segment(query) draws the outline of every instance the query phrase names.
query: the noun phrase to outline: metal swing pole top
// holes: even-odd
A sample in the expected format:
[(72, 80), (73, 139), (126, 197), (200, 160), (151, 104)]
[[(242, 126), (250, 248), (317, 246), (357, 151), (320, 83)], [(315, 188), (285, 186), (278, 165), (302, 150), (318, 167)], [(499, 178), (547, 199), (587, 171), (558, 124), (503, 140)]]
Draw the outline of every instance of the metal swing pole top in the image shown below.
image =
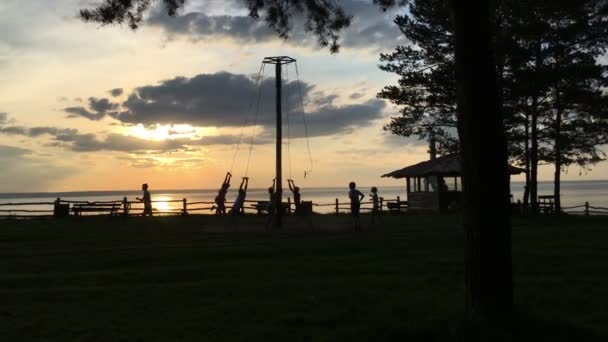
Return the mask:
[(287, 56), (277, 56), (273, 57), (265, 57), (262, 63), (267, 64), (275, 65), (276, 95), (276, 173), (275, 196), (275, 215), (274, 226), (278, 228), (282, 228), (282, 216), (283, 212), (282, 203), (282, 104), (281, 100), (282, 76), (282, 66), (297, 62), (296, 60)]

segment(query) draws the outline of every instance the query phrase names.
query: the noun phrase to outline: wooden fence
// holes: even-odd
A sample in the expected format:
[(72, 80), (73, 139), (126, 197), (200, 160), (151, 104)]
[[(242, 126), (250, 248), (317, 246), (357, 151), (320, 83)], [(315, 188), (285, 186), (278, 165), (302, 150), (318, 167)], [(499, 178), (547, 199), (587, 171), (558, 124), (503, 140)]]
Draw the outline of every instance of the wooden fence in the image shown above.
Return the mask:
[[(52, 202), (0, 203), (0, 218), (40, 218), (58, 216), (102, 215), (123, 216), (141, 216), (143, 212), (143, 203), (139, 201), (129, 201), (125, 196), (122, 200), (110, 201), (81, 201), (63, 200), (59, 198)], [(207, 211), (212, 214), (216, 205), (214, 201), (201, 201), (189, 202), (186, 197), (180, 200), (168, 200), (152, 201), (153, 215), (182, 215), (199, 214)], [(386, 200), (380, 197), (380, 211), (387, 210), (391, 212), (401, 212), (407, 208), (407, 201), (402, 201), (398, 197), (393, 200)], [(337, 197), (333, 203), (314, 203), (310, 202), (312, 207), (320, 208), (331, 207), (331, 212), (338, 214), (350, 212), (350, 202), (340, 202)], [(245, 200), (243, 211), (251, 213), (262, 213), (265, 209), (266, 200)], [(289, 214), (296, 209), (289, 196), (283, 204)], [(361, 211), (372, 211), (372, 201), (361, 203)], [(172, 208), (154, 208), (155, 203), (164, 205), (180, 203)], [(228, 211), (234, 202), (225, 202)], [(30, 209), (34, 207), (42, 207), (48, 207), (44, 209)]]
[[(63, 200), (59, 198), (52, 202), (0, 203), (0, 218), (39, 218), (56, 216), (83, 215), (141, 216), (143, 212), (143, 203), (139, 201), (129, 201), (126, 197), (121, 200), (111, 201), (79, 201)], [(153, 215), (182, 215), (201, 214), (207, 211), (212, 214), (215, 203), (211, 201), (198, 201), (190, 202), (185, 198), (178, 200), (172, 200), (152, 201), (152, 205), (162, 203), (163, 205), (180, 203), (171, 208), (153, 209)], [(586, 216), (595, 215), (608, 215), (608, 207), (591, 206), (588, 201), (583, 204), (575, 206), (562, 207), (562, 212), (569, 214)], [(333, 203), (312, 203), (312, 207), (320, 209), (325, 213), (343, 214), (350, 212), (350, 202), (346, 201), (341, 202), (337, 197)], [(380, 197), (380, 210), (395, 213), (406, 211), (408, 207), (407, 201), (402, 201), (398, 195), (397, 198), (388, 200)], [(264, 211), (266, 200), (246, 200), (243, 210), (248, 213), (260, 213)], [(296, 208), (289, 196), (283, 204), (289, 214)], [(363, 202), (361, 206), (361, 212), (372, 211), (372, 202)], [(234, 202), (226, 202), (226, 208), (230, 209)], [(316, 212), (320, 211), (312, 209)]]

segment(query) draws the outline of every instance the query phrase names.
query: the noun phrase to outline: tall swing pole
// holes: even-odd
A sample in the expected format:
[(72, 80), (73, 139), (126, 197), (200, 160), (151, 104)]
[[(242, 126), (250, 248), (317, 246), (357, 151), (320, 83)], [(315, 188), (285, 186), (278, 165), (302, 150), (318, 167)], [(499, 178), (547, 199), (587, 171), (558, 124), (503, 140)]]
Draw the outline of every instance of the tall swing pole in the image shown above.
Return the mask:
[(263, 61), (264, 64), (275, 64), (276, 103), (276, 160), (275, 197), (275, 215), (274, 226), (277, 228), (282, 228), (282, 216), (283, 212), (282, 203), (282, 100), (282, 66), (296, 62), (296, 60), (287, 56), (279, 56), (275, 57), (265, 57)]

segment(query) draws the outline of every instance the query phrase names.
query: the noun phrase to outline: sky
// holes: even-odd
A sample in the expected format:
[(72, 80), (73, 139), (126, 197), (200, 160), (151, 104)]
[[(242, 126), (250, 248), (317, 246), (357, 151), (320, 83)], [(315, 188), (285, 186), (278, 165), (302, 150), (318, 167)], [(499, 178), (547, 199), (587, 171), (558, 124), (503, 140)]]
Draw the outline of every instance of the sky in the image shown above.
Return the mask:
[[(157, 5), (150, 11), (140, 29), (133, 31), (125, 26), (105, 26), (81, 22), (77, 16), (78, 10), (96, 4), (90, 0), (3, 0), (0, 5), (0, 126), (0, 192), (27, 192), (137, 189), (145, 182), (155, 189), (217, 188), (228, 170), (237, 178), (250, 176), (250, 187), (268, 187), (274, 176), (274, 70), (268, 65), (261, 74), (261, 60), (267, 56), (287, 55), (296, 59), (298, 64), (283, 68), (284, 138), (283, 174), (304, 187), (343, 186), (352, 181), (368, 186), (403, 185), (402, 181), (380, 178), (382, 174), (428, 159), (426, 142), (392, 135), (382, 128), (399, 109), (375, 96), (383, 87), (398, 82), (396, 77), (378, 69), (379, 54), (408, 43), (392, 21), (397, 12), (383, 13), (368, 0), (343, 1), (344, 8), (355, 17), (351, 27), (341, 34), (341, 51), (337, 55), (320, 46), (314, 36), (301, 30), (296, 19), (295, 30), (288, 40), (280, 39), (262, 23), (253, 21), (235, 0), (190, 0), (177, 17), (167, 17)], [(601, 163), (589, 171), (572, 167), (562, 177), (566, 180), (608, 179), (608, 165)], [(539, 178), (550, 180), (553, 170), (542, 166)]]

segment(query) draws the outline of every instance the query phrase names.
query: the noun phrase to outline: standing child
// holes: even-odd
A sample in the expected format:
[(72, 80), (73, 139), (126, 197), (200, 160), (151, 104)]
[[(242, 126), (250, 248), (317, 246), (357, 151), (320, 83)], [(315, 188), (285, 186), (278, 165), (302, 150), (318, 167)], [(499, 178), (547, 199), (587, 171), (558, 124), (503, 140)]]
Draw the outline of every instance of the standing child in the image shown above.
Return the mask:
[(361, 230), (359, 217), (360, 213), (360, 208), (361, 200), (365, 197), (360, 191), (356, 189), (356, 182), (349, 182), (349, 194), (351, 209), (351, 213), (354, 219), (354, 227), (356, 232)]
[(371, 215), (372, 213), (372, 224), (374, 224), (376, 219), (377, 218), (380, 223), (383, 223), (383, 220), (381, 216), (380, 203), (380, 199), (377, 192), (377, 186), (376, 188), (375, 186), (371, 188), (371, 194), (370, 194), (372, 202), (373, 205)]
[(141, 198), (135, 198), (139, 201), (143, 202), (144, 204), (144, 210), (142, 214), (142, 216), (152, 216), (152, 212), (151, 197), (150, 193), (148, 190), (148, 184), (144, 183), (145, 184), (142, 184), (143, 197)]

